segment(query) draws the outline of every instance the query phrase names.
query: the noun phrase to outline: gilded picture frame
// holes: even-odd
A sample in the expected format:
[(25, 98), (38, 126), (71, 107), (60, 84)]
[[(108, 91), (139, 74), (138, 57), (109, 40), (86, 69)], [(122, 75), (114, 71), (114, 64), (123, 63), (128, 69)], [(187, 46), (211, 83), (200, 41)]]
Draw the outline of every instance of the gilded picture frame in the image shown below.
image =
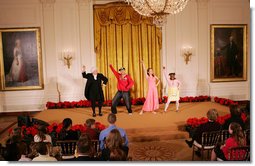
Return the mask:
[(246, 81), (247, 77), (247, 24), (213, 24), (210, 28), (211, 35), (210, 47), (211, 45), (210, 58), (210, 78), (211, 82), (221, 82), (242, 81)]
[(44, 88), (43, 84), (42, 54), (41, 49), (41, 36), (39, 27), (32, 27), (30, 28), (4, 28), (0, 29), (0, 67), (1, 67), (0, 71), (1, 77), (0, 81), (1, 85), (1, 90), (5, 91), (26, 90), (39, 90)]

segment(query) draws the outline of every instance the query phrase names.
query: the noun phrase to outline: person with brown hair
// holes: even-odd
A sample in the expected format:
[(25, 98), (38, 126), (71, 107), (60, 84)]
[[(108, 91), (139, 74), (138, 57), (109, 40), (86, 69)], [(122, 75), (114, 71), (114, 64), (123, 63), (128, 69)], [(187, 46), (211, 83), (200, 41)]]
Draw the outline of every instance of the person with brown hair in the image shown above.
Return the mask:
[(57, 161), (57, 159), (53, 157), (49, 156), (48, 152), (47, 143), (43, 142), (38, 142), (37, 144), (36, 142), (35, 148), (36, 150), (39, 155), (38, 157), (33, 158), (32, 162), (33, 161)]
[(87, 133), (90, 137), (92, 140), (98, 140), (99, 138), (99, 131), (96, 130), (95, 125), (95, 119), (87, 119), (85, 123), (86, 127), (85, 133)]
[(106, 148), (102, 150), (102, 153), (101, 160), (106, 161), (112, 160), (113, 161), (123, 161), (127, 160), (127, 157), (129, 148), (125, 146), (124, 146), (123, 142), (123, 138), (122, 138), (118, 129), (113, 129), (106, 138), (105, 143)]
[(160, 81), (157, 76), (156, 77), (152, 69), (153, 68), (148, 68), (146, 72), (146, 69), (143, 61), (141, 60), (142, 65), (143, 67), (144, 73), (148, 82), (148, 89), (146, 97), (146, 99), (142, 108), (141, 112), (138, 114), (142, 115), (144, 111), (147, 112), (151, 112), (155, 114), (156, 114), (155, 109), (156, 111), (159, 107), (159, 101), (157, 87), (159, 85)]
[(72, 161), (95, 161), (96, 159), (94, 157), (94, 151), (92, 145), (91, 140), (89, 135), (85, 133), (83, 133), (77, 143), (77, 157), (73, 159), (69, 160)]
[(34, 137), (34, 142), (47, 142), (52, 143), (52, 139), (50, 135), (47, 134), (47, 131), (46, 126), (42, 125), (38, 127), (38, 132)]
[(229, 106), (230, 110), (231, 117), (224, 122), (226, 123), (224, 123), (222, 128), (225, 130), (227, 130), (228, 129), (230, 124), (233, 122), (235, 122), (241, 125), (242, 129), (245, 130), (245, 125), (241, 117), (241, 111), (240, 106), (236, 104), (233, 104)]
[(21, 158), (17, 161), (31, 161), (31, 159), (27, 157), (28, 152), (27, 147), (28, 146), (24, 143), (22, 143), (18, 145), (18, 149), (20, 157)]
[[(218, 158), (222, 159), (223, 160), (227, 160), (229, 153), (229, 149), (233, 147), (244, 146), (246, 146), (246, 140), (245, 135), (239, 123), (234, 122), (229, 125), (229, 132), (231, 136), (226, 140), (224, 145), (218, 146), (213, 150), (212, 151), (211, 156), (211, 160), (214, 161)], [(230, 161), (232, 157), (233, 156), (230, 156)], [(232, 158), (236, 158), (238, 157), (234, 157)], [(240, 156), (242, 156), (241, 154)]]

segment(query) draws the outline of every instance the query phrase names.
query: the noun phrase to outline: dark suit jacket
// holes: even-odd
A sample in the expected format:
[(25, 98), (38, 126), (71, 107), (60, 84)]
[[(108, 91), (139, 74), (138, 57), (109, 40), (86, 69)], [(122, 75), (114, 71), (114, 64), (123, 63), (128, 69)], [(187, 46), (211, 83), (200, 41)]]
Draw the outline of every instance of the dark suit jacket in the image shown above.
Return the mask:
[(204, 124), (202, 124), (199, 126), (198, 127), (195, 132), (193, 138), (195, 140), (199, 143), (201, 144), (202, 140), (202, 133), (204, 132), (219, 131), (221, 129), (221, 125), (219, 123), (215, 122), (208, 122)]
[(87, 80), (87, 81), (84, 94), (87, 99), (90, 100), (104, 101), (104, 96), (102, 88), (102, 82), (106, 85), (108, 81), (108, 78), (103, 75), (104, 74), (98, 73), (97, 76), (97, 80), (95, 80), (93, 75), (94, 74), (90, 73), (83, 72), (82, 74), (83, 78), (86, 78)]
[(239, 124), (240, 124), (240, 125), (244, 131), (245, 129), (245, 125), (243, 121), (240, 117), (232, 117), (234, 116), (231, 117), (225, 121), (224, 125), (223, 123), (223, 128), (224, 130), (228, 130), (229, 129), (229, 125), (233, 122), (235, 122)]

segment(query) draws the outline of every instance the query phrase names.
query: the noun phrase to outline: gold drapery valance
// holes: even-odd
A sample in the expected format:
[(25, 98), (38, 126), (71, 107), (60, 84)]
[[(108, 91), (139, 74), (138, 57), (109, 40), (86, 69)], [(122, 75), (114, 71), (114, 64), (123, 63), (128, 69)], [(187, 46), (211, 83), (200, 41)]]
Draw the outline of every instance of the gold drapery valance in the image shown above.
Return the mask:
[[(139, 25), (144, 24), (153, 25), (153, 18), (151, 17), (146, 17), (141, 15), (134, 10), (131, 6), (126, 4), (127, 3), (119, 2), (112, 2), (114, 3), (110, 3), (103, 5), (94, 5), (94, 20), (95, 40), (95, 50), (96, 54), (99, 51), (100, 47), (99, 48), (100, 42), (100, 34), (101, 26), (106, 26), (111, 24), (122, 25), (128, 24), (135, 25)], [(156, 31), (157, 36), (159, 39), (159, 44), (161, 50), (162, 44), (162, 33), (160, 28), (157, 28)]]
[[(109, 68), (109, 64), (112, 64), (115, 69), (125, 66), (127, 72), (135, 82), (134, 86), (131, 90), (131, 95), (133, 98), (142, 97), (146, 97), (148, 85), (146, 78), (139, 60), (143, 60), (147, 68), (150, 67), (153, 69), (156, 76), (160, 78), (160, 66), (161, 56), (160, 51), (162, 44), (162, 37), (161, 30), (152, 24), (152, 18), (145, 17), (140, 15), (130, 6), (124, 3), (109, 3), (111, 4), (99, 5), (94, 5), (94, 38), (97, 66), (100, 72), (106, 75), (109, 79), (109, 84), (105, 87), (104, 91), (106, 99), (112, 99), (116, 92), (117, 88), (117, 80)], [(161, 95), (161, 84), (158, 88), (159, 96)]]

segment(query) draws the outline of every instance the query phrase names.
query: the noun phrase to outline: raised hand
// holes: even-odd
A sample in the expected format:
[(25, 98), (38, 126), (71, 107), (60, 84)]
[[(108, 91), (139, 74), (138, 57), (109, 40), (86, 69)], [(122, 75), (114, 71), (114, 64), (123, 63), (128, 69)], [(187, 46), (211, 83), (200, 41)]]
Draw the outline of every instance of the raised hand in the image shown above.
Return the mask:
[(86, 71), (86, 67), (87, 66), (83, 65), (82, 70), (84, 73)]

